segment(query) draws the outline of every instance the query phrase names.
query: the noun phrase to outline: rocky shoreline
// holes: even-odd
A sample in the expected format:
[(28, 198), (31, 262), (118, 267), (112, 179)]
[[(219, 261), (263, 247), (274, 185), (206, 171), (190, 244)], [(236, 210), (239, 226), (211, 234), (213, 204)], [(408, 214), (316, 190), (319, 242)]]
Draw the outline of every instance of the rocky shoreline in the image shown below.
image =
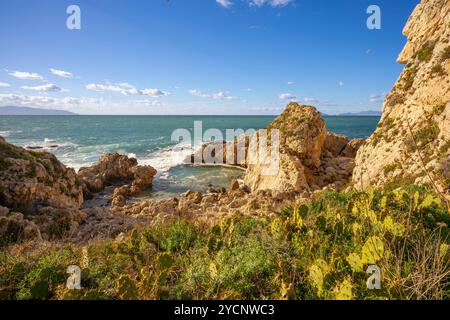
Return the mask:
[[(272, 215), (284, 208), (308, 199), (316, 192), (327, 189), (340, 190), (348, 186), (351, 180), (356, 152), (364, 140), (358, 139), (350, 141), (345, 137), (328, 132), (320, 113), (313, 107), (290, 103), (282, 114), (268, 128), (282, 131), (280, 148), (281, 160), (277, 175), (266, 177), (261, 174), (261, 164), (237, 163), (228, 164), (245, 170), (243, 181), (232, 180), (228, 189), (211, 187), (204, 193), (188, 191), (173, 199), (148, 199), (137, 202), (134, 197), (151, 188), (157, 170), (149, 166), (139, 166), (137, 160), (116, 153), (103, 155), (96, 165), (80, 169), (78, 173), (62, 164), (50, 153), (25, 149), (8, 144), (2, 137), (0, 141), (1, 154), (0, 217), (0, 236), (2, 245), (32, 240), (43, 241), (84, 243), (91, 240), (115, 238), (132, 229), (160, 223), (179, 217), (212, 223), (226, 216), (244, 215), (257, 216)], [(252, 155), (248, 143), (244, 143), (246, 162)], [(103, 201), (95, 201), (102, 196)], [(205, 163), (201, 165), (218, 165)]]

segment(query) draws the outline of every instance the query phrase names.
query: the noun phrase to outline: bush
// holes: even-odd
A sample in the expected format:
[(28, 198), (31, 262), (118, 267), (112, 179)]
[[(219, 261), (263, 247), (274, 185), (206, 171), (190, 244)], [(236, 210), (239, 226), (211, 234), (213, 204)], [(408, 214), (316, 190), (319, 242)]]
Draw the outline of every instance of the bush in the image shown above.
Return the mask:
[[(106, 241), (90, 244), (84, 248), (67, 245), (46, 246), (28, 253), (16, 249), (2, 252), (0, 256), (0, 298), (5, 299), (449, 299), (450, 285), (449, 206), (423, 186), (411, 186), (387, 190), (373, 190), (365, 192), (324, 192), (315, 196), (312, 200), (284, 210), (271, 218), (250, 218), (238, 217), (226, 218), (213, 225), (205, 225), (181, 220), (140, 231), (133, 230), (123, 242)], [(79, 265), (82, 270), (82, 290), (68, 290), (65, 285), (68, 265)], [(368, 290), (366, 283), (366, 268), (374, 264), (382, 269), (382, 290)]]
[(418, 52), (417, 54), (417, 58), (422, 62), (428, 62), (431, 60), (433, 53), (435, 45), (435, 44), (431, 42), (428, 42), (424, 44)]

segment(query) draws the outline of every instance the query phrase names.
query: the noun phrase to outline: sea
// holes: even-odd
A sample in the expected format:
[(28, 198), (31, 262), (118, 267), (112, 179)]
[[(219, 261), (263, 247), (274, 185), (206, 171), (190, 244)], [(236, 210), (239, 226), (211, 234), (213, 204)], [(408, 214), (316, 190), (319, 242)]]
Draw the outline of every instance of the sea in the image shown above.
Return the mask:
[[(243, 171), (235, 168), (217, 167), (194, 167), (185, 164), (185, 160), (192, 152), (192, 145), (171, 138), (176, 129), (186, 130), (194, 136), (194, 124), (201, 125), (204, 134), (207, 129), (218, 129), (226, 139), (226, 129), (258, 130), (266, 127), (276, 116), (82, 116), (75, 115), (71, 116), (0, 116), (0, 134), (9, 142), (19, 146), (52, 152), (64, 164), (77, 170), (81, 167), (92, 165), (105, 153), (117, 152), (137, 159), (140, 164), (153, 166), (158, 172), (152, 191), (144, 196), (163, 198), (176, 196), (189, 189), (203, 192), (210, 186), (218, 187), (227, 185), (231, 179), (242, 177)], [(373, 133), (380, 119), (374, 116), (324, 116), (329, 131), (345, 135), (351, 138), (366, 138)]]

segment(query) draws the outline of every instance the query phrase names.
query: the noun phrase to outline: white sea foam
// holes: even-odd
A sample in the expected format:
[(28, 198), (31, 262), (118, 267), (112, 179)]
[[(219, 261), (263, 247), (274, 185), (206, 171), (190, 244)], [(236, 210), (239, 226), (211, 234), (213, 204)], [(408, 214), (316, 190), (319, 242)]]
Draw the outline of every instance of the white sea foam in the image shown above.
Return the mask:
[(168, 172), (171, 168), (188, 163), (191, 155), (194, 151), (194, 149), (190, 143), (182, 142), (173, 146), (167, 147), (151, 153), (147, 159), (140, 159), (138, 164), (145, 165), (149, 165), (153, 167), (158, 171), (158, 175), (162, 178), (166, 178), (168, 176)]
[(12, 132), (10, 131), (0, 131), (0, 136), (5, 137), (6, 137), (10, 136)]

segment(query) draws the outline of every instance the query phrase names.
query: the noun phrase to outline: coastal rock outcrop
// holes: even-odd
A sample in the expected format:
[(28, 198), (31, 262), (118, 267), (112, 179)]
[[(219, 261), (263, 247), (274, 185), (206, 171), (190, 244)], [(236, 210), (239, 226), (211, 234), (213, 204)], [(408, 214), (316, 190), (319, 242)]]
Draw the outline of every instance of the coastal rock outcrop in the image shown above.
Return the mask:
[(39, 152), (31, 151), (13, 145), (8, 143), (2, 138), (0, 142), (0, 205), (25, 214), (36, 214), (42, 206), (81, 208), (83, 201), (82, 183), (77, 177), (75, 172), (72, 168), (67, 168), (52, 154), (45, 152)]
[[(250, 187), (252, 191), (264, 190), (268, 189), (283, 192), (310, 192), (328, 187), (340, 190), (349, 182), (354, 166), (354, 157), (363, 140), (359, 139), (350, 141), (347, 137), (328, 132), (321, 114), (314, 106), (303, 106), (296, 103), (290, 103), (282, 114), (273, 121), (268, 127), (269, 133), (276, 128), (279, 132), (279, 166), (274, 170), (273, 166), (276, 161), (267, 161), (259, 156), (257, 149), (250, 144), (247, 161), (247, 170), (244, 180), (246, 185)], [(268, 145), (270, 150), (272, 146), (270, 141)]]
[(122, 185), (114, 190), (112, 199), (113, 207), (118, 206), (122, 206), (126, 203), (126, 198), (138, 194), (142, 191), (152, 187), (153, 179), (157, 172), (152, 166), (139, 166), (137, 160), (117, 153), (103, 155), (95, 166), (81, 168), (78, 173), (78, 177), (84, 182), (84, 190), (86, 195), (90, 196), (95, 193), (102, 191), (106, 186), (117, 185)]
[(2, 138), (0, 142), (0, 245), (31, 240), (43, 240), (59, 239), (77, 231), (79, 224), (86, 216), (79, 210), (83, 203), (83, 191), (81, 182), (73, 169), (67, 168), (50, 153), (31, 151), (8, 143)]
[(382, 186), (390, 184), (426, 183), (433, 185), (437, 192), (450, 196), (450, 75), (450, 2), (446, 0), (422, 0), (415, 9), (403, 30), (408, 39), (407, 44), (399, 55), (398, 62), (406, 65), (392, 90), (386, 97), (382, 118), (375, 132), (360, 149), (357, 155), (353, 180), (356, 187), (362, 189), (372, 186)]
[(116, 153), (102, 155), (97, 164), (89, 167), (83, 167), (79, 169), (78, 176), (86, 185), (89, 191), (94, 193), (103, 190), (105, 186), (116, 183), (120, 181), (129, 180), (133, 179), (133, 174), (132, 169), (138, 165), (137, 160), (133, 158), (128, 158), (127, 156)]

